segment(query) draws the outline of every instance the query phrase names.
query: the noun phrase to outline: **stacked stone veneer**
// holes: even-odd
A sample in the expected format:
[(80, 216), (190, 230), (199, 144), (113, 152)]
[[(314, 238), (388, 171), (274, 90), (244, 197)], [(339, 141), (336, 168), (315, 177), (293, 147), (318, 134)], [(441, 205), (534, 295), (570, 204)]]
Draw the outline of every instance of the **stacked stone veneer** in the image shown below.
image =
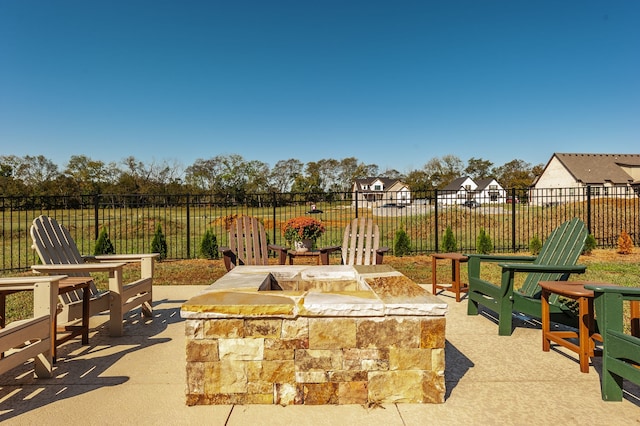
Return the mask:
[[(238, 288), (238, 282), (212, 286), (208, 292), (194, 298), (183, 306), (182, 315), (186, 318), (187, 404), (358, 404), (402, 402), (411, 403), (443, 403), (445, 394), (444, 367), (445, 322), (443, 304), (398, 272), (377, 267), (372, 273), (354, 272), (371, 291), (311, 293), (299, 290), (256, 292), (255, 280), (258, 275), (244, 275), (251, 286)], [(406, 296), (416, 300), (416, 306), (400, 308)], [(207, 299), (212, 305), (202, 304)]]

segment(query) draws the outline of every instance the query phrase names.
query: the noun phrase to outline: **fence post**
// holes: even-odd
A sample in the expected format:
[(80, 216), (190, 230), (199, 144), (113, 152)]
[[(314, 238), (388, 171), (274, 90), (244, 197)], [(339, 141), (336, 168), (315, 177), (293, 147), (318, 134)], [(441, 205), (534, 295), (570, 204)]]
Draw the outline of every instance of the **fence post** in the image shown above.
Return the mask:
[(191, 259), (191, 251), (190, 246), (191, 248), (190, 239), (191, 241), (190, 222), (190, 194), (186, 194), (186, 243), (187, 259)]
[(355, 218), (358, 218), (358, 204), (359, 192), (357, 191), (355, 191)]
[(589, 234), (591, 234), (591, 186), (587, 184), (586, 190), (587, 188), (587, 229)]
[(98, 230), (99, 222), (99, 194), (94, 194), (94, 221), (95, 237), (95, 241), (97, 241), (99, 237), (99, 228)]
[(273, 225), (272, 232), (273, 239), (272, 240), (275, 245), (276, 241), (276, 237), (277, 233), (276, 226), (276, 206), (277, 200), (276, 191), (272, 192), (272, 203), (273, 207), (272, 212)]
[(516, 204), (517, 206), (516, 199), (516, 189), (512, 187), (511, 194), (512, 219), (512, 253), (516, 253)]
[(438, 231), (439, 227), (438, 220), (438, 189), (436, 188), (434, 192), (434, 212), (435, 218), (434, 222), (435, 230), (434, 228), (435, 242), (435, 250), (434, 250), (437, 254), (438, 250), (439, 244), (439, 236)]

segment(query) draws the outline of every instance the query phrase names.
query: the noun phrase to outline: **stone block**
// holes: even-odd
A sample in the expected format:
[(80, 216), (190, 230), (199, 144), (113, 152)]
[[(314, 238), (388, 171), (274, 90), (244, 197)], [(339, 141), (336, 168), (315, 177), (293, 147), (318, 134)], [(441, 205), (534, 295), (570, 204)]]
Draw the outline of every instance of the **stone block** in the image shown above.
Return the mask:
[(303, 400), (301, 392), (302, 388), (292, 383), (276, 383), (274, 391), (274, 403), (277, 404), (282, 405), (301, 404)]
[(282, 339), (297, 339), (308, 340), (309, 336), (309, 319), (302, 317), (294, 320), (288, 320), (286, 319), (282, 321), (282, 325), (281, 336)]
[(389, 351), (389, 370), (422, 370), (431, 371), (432, 367), (432, 362), (431, 355), (432, 349), (408, 348), (391, 348)]
[(442, 402), (444, 399), (444, 377), (439, 376), (431, 373), (417, 370), (406, 370), (400, 371), (396, 370), (394, 371), (387, 371), (371, 372), (369, 375), (369, 401), (380, 403), (411, 403)]
[(224, 360), (219, 362), (205, 363), (205, 394), (210, 395), (219, 394), (242, 393), (246, 393), (248, 384), (246, 367), (247, 363), (243, 361), (236, 361)]
[(244, 325), (244, 337), (247, 338), (263, 337), (268, 338), (275, 338), (280, 337), (282, 328), (282, 319), (246, 319)]
[(341, 370), (343, 365), (342, 358), (342, 351), (338, 350), (323, 350), (302, 349), (296, 350), (295, 359), (296, 371), (307, 371), (322, 370), (326, 371), (333, 370)]
[(338, 383), (338, 404), (366, 404), (368, 401), (368, 386), (366, 381), (357, 381), (353, 382), (346, 382)]
[(421, 320), (420, 335), (420, 348), (444, 348), (445, 342), (445, 331), (446, 321), (444, 317), (440, 318), (430, 318)]
[(303, 397), (305, 405), (315, 405), (338, 404), (339, 400), (338, 395), (338, 383), (333, 383), (327, 382), (325, 383), (305, 383), (303, 386)]
[(353, 318), (309, 318), (309, 349), (334, 349), (351, 348), (356, 347), (356, 320)]
[(295, 379), (295, 367), (293, 359), (286, 361), (273, 361), (247, 362), (248, 367), (247, 370), (248, 378), (249, 382), (285, 383), (294, 383)]
[(200, 320), (186, 319), (185, 322), (185, 335), (187, 339), (203, 339), (204, 320)]
[(204, 338), (240, 338), (244, 337), (244, 319), (232, 319), (210, 319), (205, 321), (204, 326), (204, 333), (203, 331)]
[(186, 390), (187, 394), (204, 394), (205, 390), (205, 363), (201, 362), (187, 362), (186, 375)]
[(357, 348), (388, 348), (392, 347), (413, 348), (419, 347), (420, 343), (420, 323), (417, 319), (411, 318), (390, 317), (380, 318), (363, 319), (359, 320), (357, 330)]
[(218, 339), (219, 355), (220, 359), (252, 361), (261, 360), (263, 359), (264, 347), (264, 339), (260, 338), (248, 339), (237, 338), (237, 339)]
[(211, 361), (219, 361), (218, 352), (218, 342), (215, 340), (188, 340), (186, 346), (186, 358), (187, 362), (194, 362), (198, 361), (202, 362)]

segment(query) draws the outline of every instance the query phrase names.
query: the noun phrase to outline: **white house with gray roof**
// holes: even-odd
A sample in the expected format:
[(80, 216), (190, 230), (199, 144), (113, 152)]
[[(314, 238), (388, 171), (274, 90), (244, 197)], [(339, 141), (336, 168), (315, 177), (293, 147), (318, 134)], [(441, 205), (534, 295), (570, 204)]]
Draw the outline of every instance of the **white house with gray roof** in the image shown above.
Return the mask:
[(634, 186), (640, 185), (640, 154), (601, 154), (579, 153), (554, 153), (545, 167), (543, 172), (535, 181), (530, 189), (529, 198), (531, 203), (538, 205), (545, 205), (570, 201), (581, 201), (587, 198), (587, 187), (591, 187), (591, 197), (605, 197), (609, 196), (624, 197), (635, 197)]
[(411, 203), (411, 192), (409, 187), (400, 180), (381, 177), (367, 177), (369, 178), (356, 179), (353, 186), (353, 204), (357, 202), (359, 207), (379, 207), (385, 204), (404, 206)]
[(438, 203), (442, 205), (457, 205), (462, 204), (466, 201), (475, 201), (479, 204), (497, 204), (506, 202), (506, 192), (498, 182), (492, 178), (481, 179), (476, 182), (469, 177), (461, 177), (454, 180), (444, 188), (438, 192)]

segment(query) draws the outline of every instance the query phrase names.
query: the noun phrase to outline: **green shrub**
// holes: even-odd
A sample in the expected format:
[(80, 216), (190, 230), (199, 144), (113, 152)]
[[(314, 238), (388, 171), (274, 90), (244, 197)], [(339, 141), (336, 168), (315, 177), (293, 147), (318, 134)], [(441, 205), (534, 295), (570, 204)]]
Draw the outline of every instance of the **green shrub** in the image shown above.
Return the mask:
[(113, 245), (108, 235), (107, 228), (103, 227), (96, 241), (94, 248), (94, 255), (115, 254), (115, 250)]
[(592, 251), (597, 247), (597, 243), (595, 238), (593, 234), (588, 234), (587, 238), (586, 238), (582, 252), (582, 254), (587, 255), (593, 254), (592, 253)]
[(531, 254), (537, 256), (540, 252), (542, 247), (542, 243), (538, 236), (534, 235), (529, 244), (529, 247)]
[(410, 254), (411, 249), (409, 236), (403, 228), (399, 228), (396, 232), (394, 240), (394, 255), (399, 257)]
[(445, 253), (457, 252), (457, 242), (452, 230), (451, 226), (447, 226), (442, 242), (441, 247), (441, 252)]
[(214, 234), (212, 229), (207, 229), (201, 241), (199, 251), (200, 257), (210, 259), (217, 259), (219, 256), (217, 240), (216, 236)]
[(151, 252), (160, 254), (158, 260), (164, 260), (167, 256), (167, 244), (166, 239), (162, 231), (162, 228), (160, 224), (158, 224), (151, 244)]
[(493, 250), (493, 244), (490, 237), (486, 232), (484, 228), (481, 228), (479, 234), (477, 238), (477, 242), (476, 249), (478, 253), (483, 254), (490, 254)]

